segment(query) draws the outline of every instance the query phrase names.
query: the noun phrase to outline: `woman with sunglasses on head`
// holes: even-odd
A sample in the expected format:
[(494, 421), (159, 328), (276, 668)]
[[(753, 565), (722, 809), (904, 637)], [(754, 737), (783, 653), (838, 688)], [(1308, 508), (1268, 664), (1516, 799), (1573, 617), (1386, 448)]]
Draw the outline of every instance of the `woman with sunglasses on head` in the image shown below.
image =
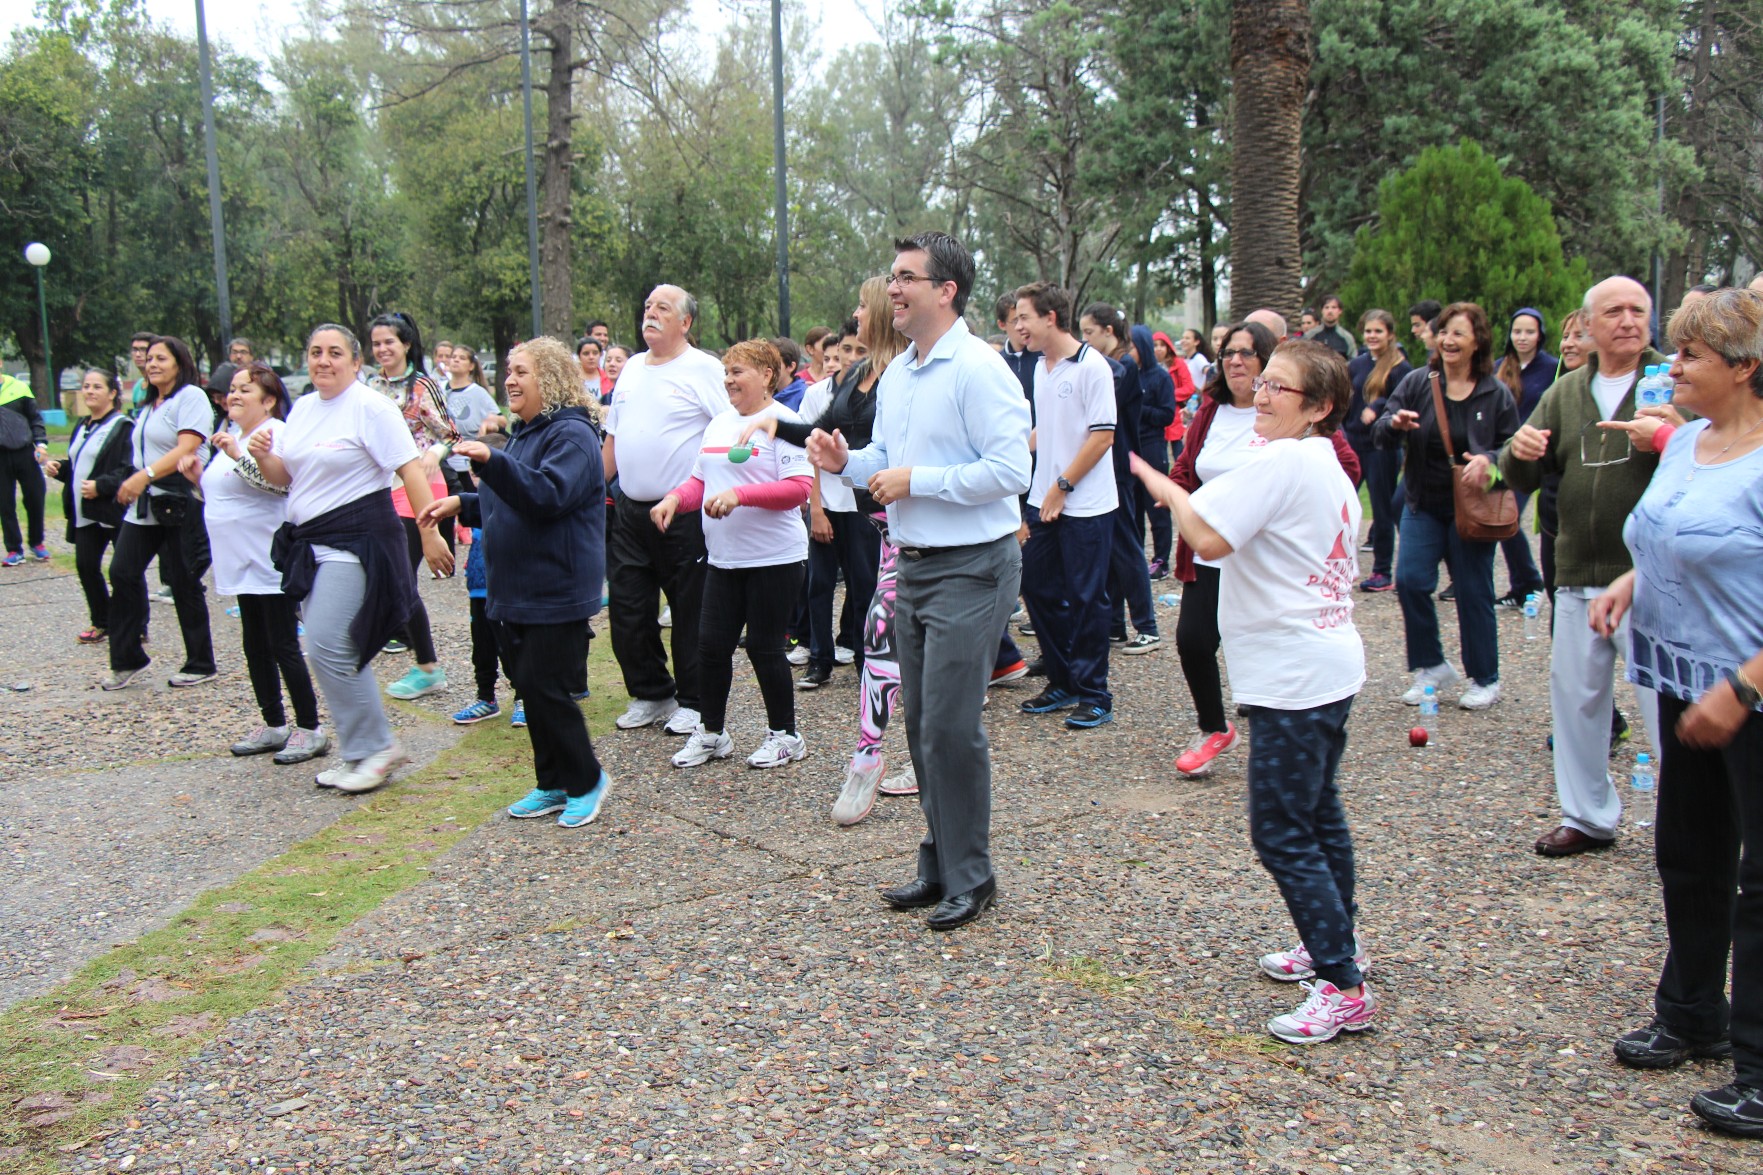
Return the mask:
[[(1217, 364), (1169, 479), (1187, 494), (1254, 459), (1264, 444), (1254, 430), (1257, 413), (1253, 383), (1262, 373), (1278, 342), (1271, 331), (1257, 322), (1225, 324)], [(1177, 646), (1183, 674), (1195, 706), (1199, 729), (1175, 763), (1177, 770), (1190, 777), (1209, 775), (1218, 756), (1238, 744), (1237, 730), (1226, 718), (1222, 681), (1217, 662), (1220, 641), (1220, 564), (1196, 551), (1184, 538), (1177, 542), (1175, 573), (1186, 586), (1177, 621)], [(1337, 428), (1327, 433), (1343, 470), (1356, 487), (1360, 476), (1358, 462)]]
[[(283, 424), (291, 405), (281, 378), (259, 359), (234, 372), (226, 402), (228, 423), (212, 437), (213, 457), (205, 466), (197, 453), (184, 458), (179, 470), (199, 487), (210, 544), (217, 593), (237, 597), (245, 661), (263, 724), (229, 749), (236, 757), (272, 753), (277, 764), (302, 763), (326, 753), (329, 743), (319, 724), (317, 699), (298, 638), (298, 615), (295, 603), (283, 594), (281, 575), (271, 562), (272, 537), (286, 520), (287, 489), (267, 482), (246, 446), (258, 432), (271, 434)], [(284, 681), (296, 717), (292, 729), (288, 724), (282, 689)]]
[(81, 644), (104, 643), (110, 621), (110, 597), (103, 570), (104, 552), (116, 539), (123, 512), (115, 497), (121, 484), (133, 471), (129, 452), (134, 424), (123, 412), (124, 394), (115, 372), (91, 367), (83, 376), (80, 395), (88, 414), (80, 419), (70, 437), (66, 460), (45, 462), (45, 475), (62, 481), (63, 513), (67, 523), (67, 539), (75, 551), (76, 569), (87, 603), (90, 627), (77, 636)]
[(1261, 861), (1277, 884), (1301, 941), (1258, 960), (1263, 973), (1279, 981), (1302, 981), (1308, 997), (1296, 1010), (1269, 1021), (1271, 1035), (1289, 1043), (1309, 1045), (1370, 1026), (1380, 1003), (1364, 982), (1370, 961), (1358, 938), (1353, 844), (1336, 782), (1352, 703), (1365, 679), (1364, 648), (1352, 620), (1360, 510), (1358, 495), (1331, 442), (1352, 396), (1346, 364), (1334, 351), (1314, 341), (1282, 343), (1252, 380), (1254, 455), (1190, 494), (1135, 458), (1134, 471), (1171, 511), (1184, 542), (1222, 566), (1220, 626), (1232, 687), (1250, 722), (1248, 800), (1252, 842)]
[[(363, 375), (365, 383), (389, 398), (400, 411), (419, 453), (432, 498), (447, 496), (446, 480), (440, 465), (450, 446), (462, 439), (438, 385), (422, 371), (423, 350), (419, 331), (410, 315), (397, 312), (378, 315), (370, 325), (370, 342), (376, 369)], [(417, 664), (400, 679), (385, 687), (388, 695), (401, 700), (412, 700), (447, 688), (446, 672), (439, 666), (427, 610), (419, 596), (400, 641), (388, 645), (387, 652), (413, 651)], [(419, 570), (425, 561), (434, 566), (434, 545), (445, 547), (451, 567), (454, 523), (449, 519), (437, 529), (422, 530), (415, 522), (415, 511), (402, 485), (391, 490), (393, 507), (404, 526), (408, 561)]]
[(201, 451), (212, 431), (214, 412), (186, 343), (172, 336), (156, 336), (148, 348), (144, 371), (148, 386), (131, 438), (134, 472), (119, 485), (115, 499), (125, 510), (110, 568), (112, 590), (109, 637), (111, 674), (99, 683), (106, 690), (122, 689), (151, 662), (142, 645), (147, 619), (146, 565), (157, 555), (163, 575), (169, 579), (185, 650), (185, 664), (168, 681), (175, 688), (211, 681), (217, 674), (204, 589), (194, 562), (198, 547), (185, 533), (191, 517), (189, 484), (178, 472), (183, 458)]

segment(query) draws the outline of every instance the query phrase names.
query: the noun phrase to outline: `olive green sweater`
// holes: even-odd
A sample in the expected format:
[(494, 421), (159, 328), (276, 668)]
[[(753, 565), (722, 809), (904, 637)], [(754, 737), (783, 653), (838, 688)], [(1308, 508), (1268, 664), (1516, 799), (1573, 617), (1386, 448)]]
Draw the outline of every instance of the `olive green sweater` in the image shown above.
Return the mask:
[[(1586, 437), (1586, 450), (1597, 460), (1601, 430), (1591, 426), (1603, 418), (1591, 390), (1599, 359), (1595, 353), (1585, 365), (1562, 376), (1546, 390), (1526, 424), (1549, 433), (1547, 452), (1537, 462), (1514, 459), (1510, 441), (1501, 451), (1499, 465), (1502, 476), (1516, 491), (1535, 492), (1548, 474), (1559, 475), (1559, 528), (1555, 547), (1556, 583), (1563, 587), (1605, 587), (1632, 568), (1631, 556), (1621, 537), (1625, 521), (1647, 487), (1658, 464), (1658, 455), (1634, 451), (1626, 462), (1587, 469), (1582, 462), (1581, 436)], [(1643, 367), (1667, 362), (1665, 356), (1649, 348), (1641, 357), (1613, 420), (1632, 420), (1635, 411), (1634, 388)], [(1613, 435), (1602, 446), (1609, 460), (1625, 451), (1622, 436)]]

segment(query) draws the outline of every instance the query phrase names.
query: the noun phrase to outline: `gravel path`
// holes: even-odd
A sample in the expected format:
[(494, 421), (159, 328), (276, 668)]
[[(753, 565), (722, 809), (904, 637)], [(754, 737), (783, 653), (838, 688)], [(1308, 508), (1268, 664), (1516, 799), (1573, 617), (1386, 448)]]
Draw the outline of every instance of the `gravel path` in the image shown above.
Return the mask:
[[(1636, 1075), (1610, 1060), (1609, 1037), (1646, 1017), (1663, 941), (1648, 833), (1631, 831), (1607, 854), (1548, 862), (1528, 847), (1556, 814), (1545, 749), (1547, 643), (1524, 644), (1518, 616), (1502, 614), (1505, 696), (1490, 713), (1446, 712), (1435, 748), (1409, 750), (1397, 602), (1360, 597), (1373, 677), (1356, 706), (1343, 778), (1360, 853), (1362, 922), (1387, 1010), (1376, 1032), (1301, 1051), (1271, 1042), (1262, 1026), (1299, 994), (1257, 976), (1253, 959), (1293, 937), (1274, 887), (1252, 856), (1243, 816), (1243, 751), (1230, 754), (1215, 779), (1183, 782), (1168, 766), (1193, 721), (1172, 647), (1114, 663), (1119, 721), (1086, 734), (1013, 712), (1026, 690), (997, 690), (989, 719), (998, 769), (994, 846), (1002, 904), (977, 925), (944, 937), (880, 906), (873, 887), (909, 877), (921, 822), (911, 801), (885, 800), (862, 826), (840, 830), (826, 819), (854, 727), (852, 672), (799, 699), (811, 758), (788, 770), (759, 773), (726, 764), (678, 773), (664, 759), (676, 743), (657, 732), (594, 732), (616, 783), (603, 821), (581, 833), (494, 817), (438, 864), (431, 878), (355, 926), (325, 964), (281, 1003), (238, 1018), (111, 1136), (68, 1158), (70, 1171), (814, 1171), (1755, 1172), (1763, 1150), (1701, 1130), (1684, 1108), (1690, 1095), (1730, 1079), (1727, 1065)], [(742, 755), (760, 738), (756, 690), (738, 665), (733, 736)]]

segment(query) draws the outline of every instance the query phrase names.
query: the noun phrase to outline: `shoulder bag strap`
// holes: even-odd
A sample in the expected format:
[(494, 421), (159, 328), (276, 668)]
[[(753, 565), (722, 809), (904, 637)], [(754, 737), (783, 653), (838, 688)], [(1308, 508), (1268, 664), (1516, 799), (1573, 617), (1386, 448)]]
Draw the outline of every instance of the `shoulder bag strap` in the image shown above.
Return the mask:
[(1429, 379), (1437, 421), (1446, 453), (1448, 465), (1455, 465), (1455, 448), (1449, 427), (1447, 411), (1437, 372), (1430, 372)]

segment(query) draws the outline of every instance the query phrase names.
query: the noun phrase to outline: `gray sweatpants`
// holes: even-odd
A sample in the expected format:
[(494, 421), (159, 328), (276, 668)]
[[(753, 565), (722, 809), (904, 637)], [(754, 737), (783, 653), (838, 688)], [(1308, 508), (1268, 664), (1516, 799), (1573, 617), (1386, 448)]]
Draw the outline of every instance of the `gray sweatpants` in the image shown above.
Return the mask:
[(1021, 575), (1021, 552), (1014, 533), (988, 543), (938, 550), (916, 559), (903, 549), (898, 559), (895, 627), (908, 741), (920, 788), (920, 801), (928, 827), (919, 851), (919, 877), (939, 884), (949, 896), (968, 892), (993, 877), (988, 845), (991, 808), (991, 761), (981, 713), (1001, 634), (1017, 597)]
[[(1558, 587), (1556, 594), (1550, 682), (1556, 784), (1564, 824), (1594, 838), (1609, 839), (1617, 834), (1622, 808), (1621, 796), (1610, 772), (1610, 729), (1615, 690), (1615, 654), (1629, 647), (1628, 619), (1626, 615), (1612, 639), (1594, 633), (1588, 624), (1589, 602), (1580, 588)], [(1656, 767), (1660, 753), (1657, 698), (1653, 690), (1635, 686), (1634, 693)]]
[(359, 563), (327, 562), (319, 565), (312, 591), (302, 605), (308, 660), (326, 701), (343, 760), (355, 763), (394, 745), (371, 664), (357, 670), (357, 652), (348, 630), (363, 602), (366, 588), (365, 571)]

